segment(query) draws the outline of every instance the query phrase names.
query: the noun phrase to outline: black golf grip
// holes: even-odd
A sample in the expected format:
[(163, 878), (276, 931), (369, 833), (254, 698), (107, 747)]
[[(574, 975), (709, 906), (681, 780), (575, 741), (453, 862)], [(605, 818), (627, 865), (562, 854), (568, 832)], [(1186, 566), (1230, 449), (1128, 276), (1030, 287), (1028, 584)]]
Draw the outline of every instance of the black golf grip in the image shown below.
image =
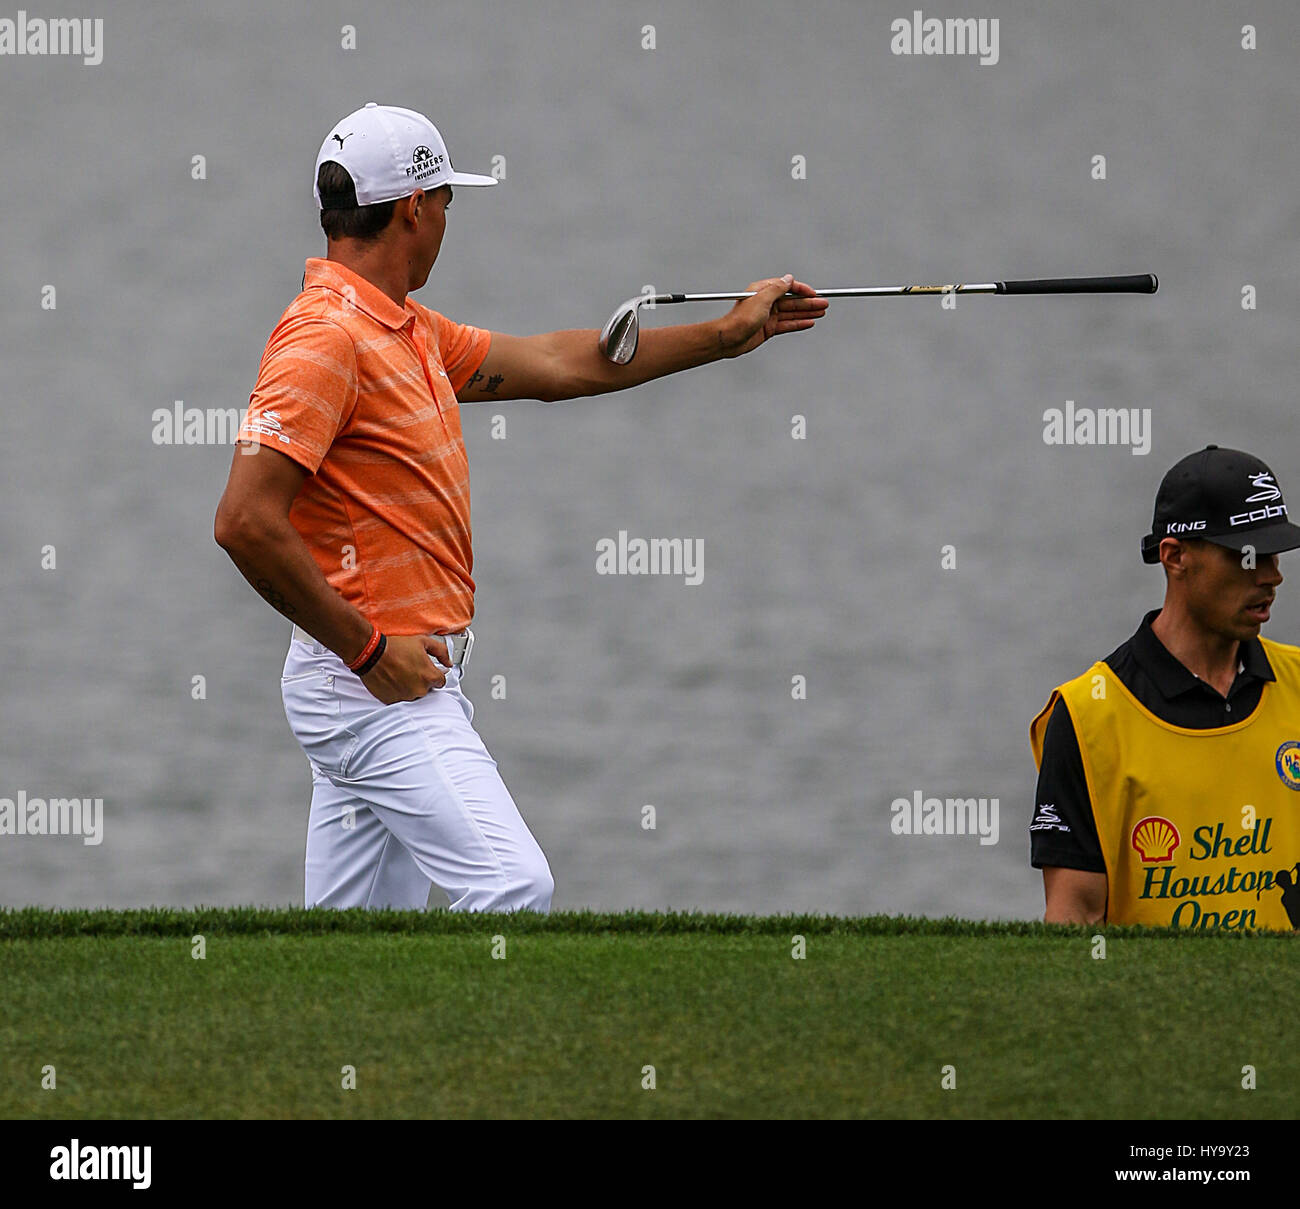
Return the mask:
[(1113, 293), (1131, 293), (1154, 294), (1158, 288), (1158, 279), (1153, 273), (1140, 275), (1011, 281), (998, 282), (998, 293), (1007, 294)]

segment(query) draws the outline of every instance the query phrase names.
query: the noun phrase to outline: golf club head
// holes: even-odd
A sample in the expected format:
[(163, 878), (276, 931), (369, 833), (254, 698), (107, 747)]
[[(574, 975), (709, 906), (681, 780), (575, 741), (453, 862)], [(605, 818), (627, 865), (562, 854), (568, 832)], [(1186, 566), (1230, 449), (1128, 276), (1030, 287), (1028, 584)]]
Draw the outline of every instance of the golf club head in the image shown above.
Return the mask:
[(625, 301), (610, 317), (602, 329), (599, 339), (599, 346), (603, 355), (614, 364), (625, 365), (631, 361), (636, 351), (639, 334), (639, 306), (646, 299), (643, 294)]

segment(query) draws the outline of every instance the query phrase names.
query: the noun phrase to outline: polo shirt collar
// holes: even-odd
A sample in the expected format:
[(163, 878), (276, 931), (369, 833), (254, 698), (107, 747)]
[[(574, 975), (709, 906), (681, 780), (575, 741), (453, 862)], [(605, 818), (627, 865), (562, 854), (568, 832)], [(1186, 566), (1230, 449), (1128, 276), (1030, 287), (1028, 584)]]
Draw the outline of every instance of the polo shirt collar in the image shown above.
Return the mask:
[(352, 301), (357, 308), (388, 328), (397, 330), (416, 319), (416, 313), (409, 297), (403, 307), (399, 307), (373, 283), (338, 262), (322, 258), (307, 258), (302, 289), (321, 288), (328, 289)]
[[(1131, 650), (1135, 659), (1147, 673), (1160, 693), (1167, 699), (1207, 686), (1178, 660), (1162, 643), (1151, 628), (1152, 623), (1162, 610), (1156, 609), (1146, 614), (1132, 640)], [(1233, 686), (1249, 677), (1272, 682), (1276, 677), (1258, 638), (1239, 644), (1239, 671)]]

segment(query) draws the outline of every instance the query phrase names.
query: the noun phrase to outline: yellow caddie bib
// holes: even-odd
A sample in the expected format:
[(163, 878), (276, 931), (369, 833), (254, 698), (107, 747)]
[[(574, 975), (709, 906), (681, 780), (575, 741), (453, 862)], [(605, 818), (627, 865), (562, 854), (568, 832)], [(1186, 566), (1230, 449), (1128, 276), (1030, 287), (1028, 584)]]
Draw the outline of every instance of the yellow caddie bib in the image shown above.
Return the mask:
[(1163, 722), (1142, 705), (1102, 661), (1056, 690), (1029, 728), (1036, 764), (1040, 764), (1047, 724), (1058, 697), (1066, 702), (1077, 736), (1108, 879), (1107, 922), (1205, 928), (1300, 929), (1300, 648), (1260, 639), (1277, 680), (1265, 684), (1256, 711), (1239, 723), (1209, 730), (1187, 729)]

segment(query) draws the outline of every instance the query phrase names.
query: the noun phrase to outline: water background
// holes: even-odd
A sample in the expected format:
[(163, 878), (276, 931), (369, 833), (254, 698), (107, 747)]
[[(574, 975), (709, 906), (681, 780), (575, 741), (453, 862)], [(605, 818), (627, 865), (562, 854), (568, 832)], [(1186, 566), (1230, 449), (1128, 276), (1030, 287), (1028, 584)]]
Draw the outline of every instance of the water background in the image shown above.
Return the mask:
[[(0, 58), (0, 309), (0, 567), (0, 795), (103, 797), (105, 841), (0, 837), (0, 904), (117, 905), (299, 903), (309, 775), (283, 718), (278, 682), (289, 627), (249, 590), (210, 535), (230, 451), (151, 442), (155, 407), (245, 407), (266, 337), (322, 244), (310, 193), (314, 153), (335, 119), (369, 99), (423, 109), (441, 126), (457, 168), (483, 172), (504, 155), (508, 179), (492, 191), (458, 191), (441, 257), (419, 300), (457, 319), (514, 334), (599, 326), (619, 301), (641, 289), (720, 291), (787, 270), (820, 286), (1156, 271), (1156, 298), (963, 299), (952, 313), (930, 298), (839, 302), (813, 334), (784, 337), (753, 355), (596, 400), (466, 407), (479, 598), (470, 692), (481, 731), (556, 872), (556, 906), (1031, 917), (1041, 912), (1041, 879), (1026, 863), (1034, 778), (1026, 727), (1052, 688), (1116, 646), (1161, 598), (1160, 574), (1137, 556), (1158, 481), (1171, 462), (1211, 440), (1265, 454), (1293, 497), (1300, 492), (1296, 439), (1298, 11), (1288, 3), (982, 3), (1000, 22), (1000, 62), (890, 54), (890, 22), (913, 7), (872, 3), (545, 3), (481, 0), (462, 4), (113, 5), (106, 11), (104, 63)], [(889, 803), (915, 793), (999, 799), (1001, 840), (892, 836)], [(704, 540), (704, 583), (595, 574), (596, 541), (619, 533)], [(1078, 406), (1151, 408), (1152, 451), (1044, 445), (1042, 412), (1070, 399)], [(1300, 641), (1300, 606), (1286, 585), (1267, 634)], [(703, 320), (723, 308), (699, 306), (649, 316), (650, 324)], [(1258, 24), (1260, 49), (1239, 48), (1244, 22)], [(339, 49), (343, 25), (357, 24), (357, 51)], [(807, 677), (807, 701), (791, 700), (791, 676)], [(1245, 283), (1258, 289), (1258, 310), (1240, 309)], [(793, 415), (807, 417), (807, 440), (790, 439)], [(206, 156), (207, 180), (191, 180), (192, 156)]]

